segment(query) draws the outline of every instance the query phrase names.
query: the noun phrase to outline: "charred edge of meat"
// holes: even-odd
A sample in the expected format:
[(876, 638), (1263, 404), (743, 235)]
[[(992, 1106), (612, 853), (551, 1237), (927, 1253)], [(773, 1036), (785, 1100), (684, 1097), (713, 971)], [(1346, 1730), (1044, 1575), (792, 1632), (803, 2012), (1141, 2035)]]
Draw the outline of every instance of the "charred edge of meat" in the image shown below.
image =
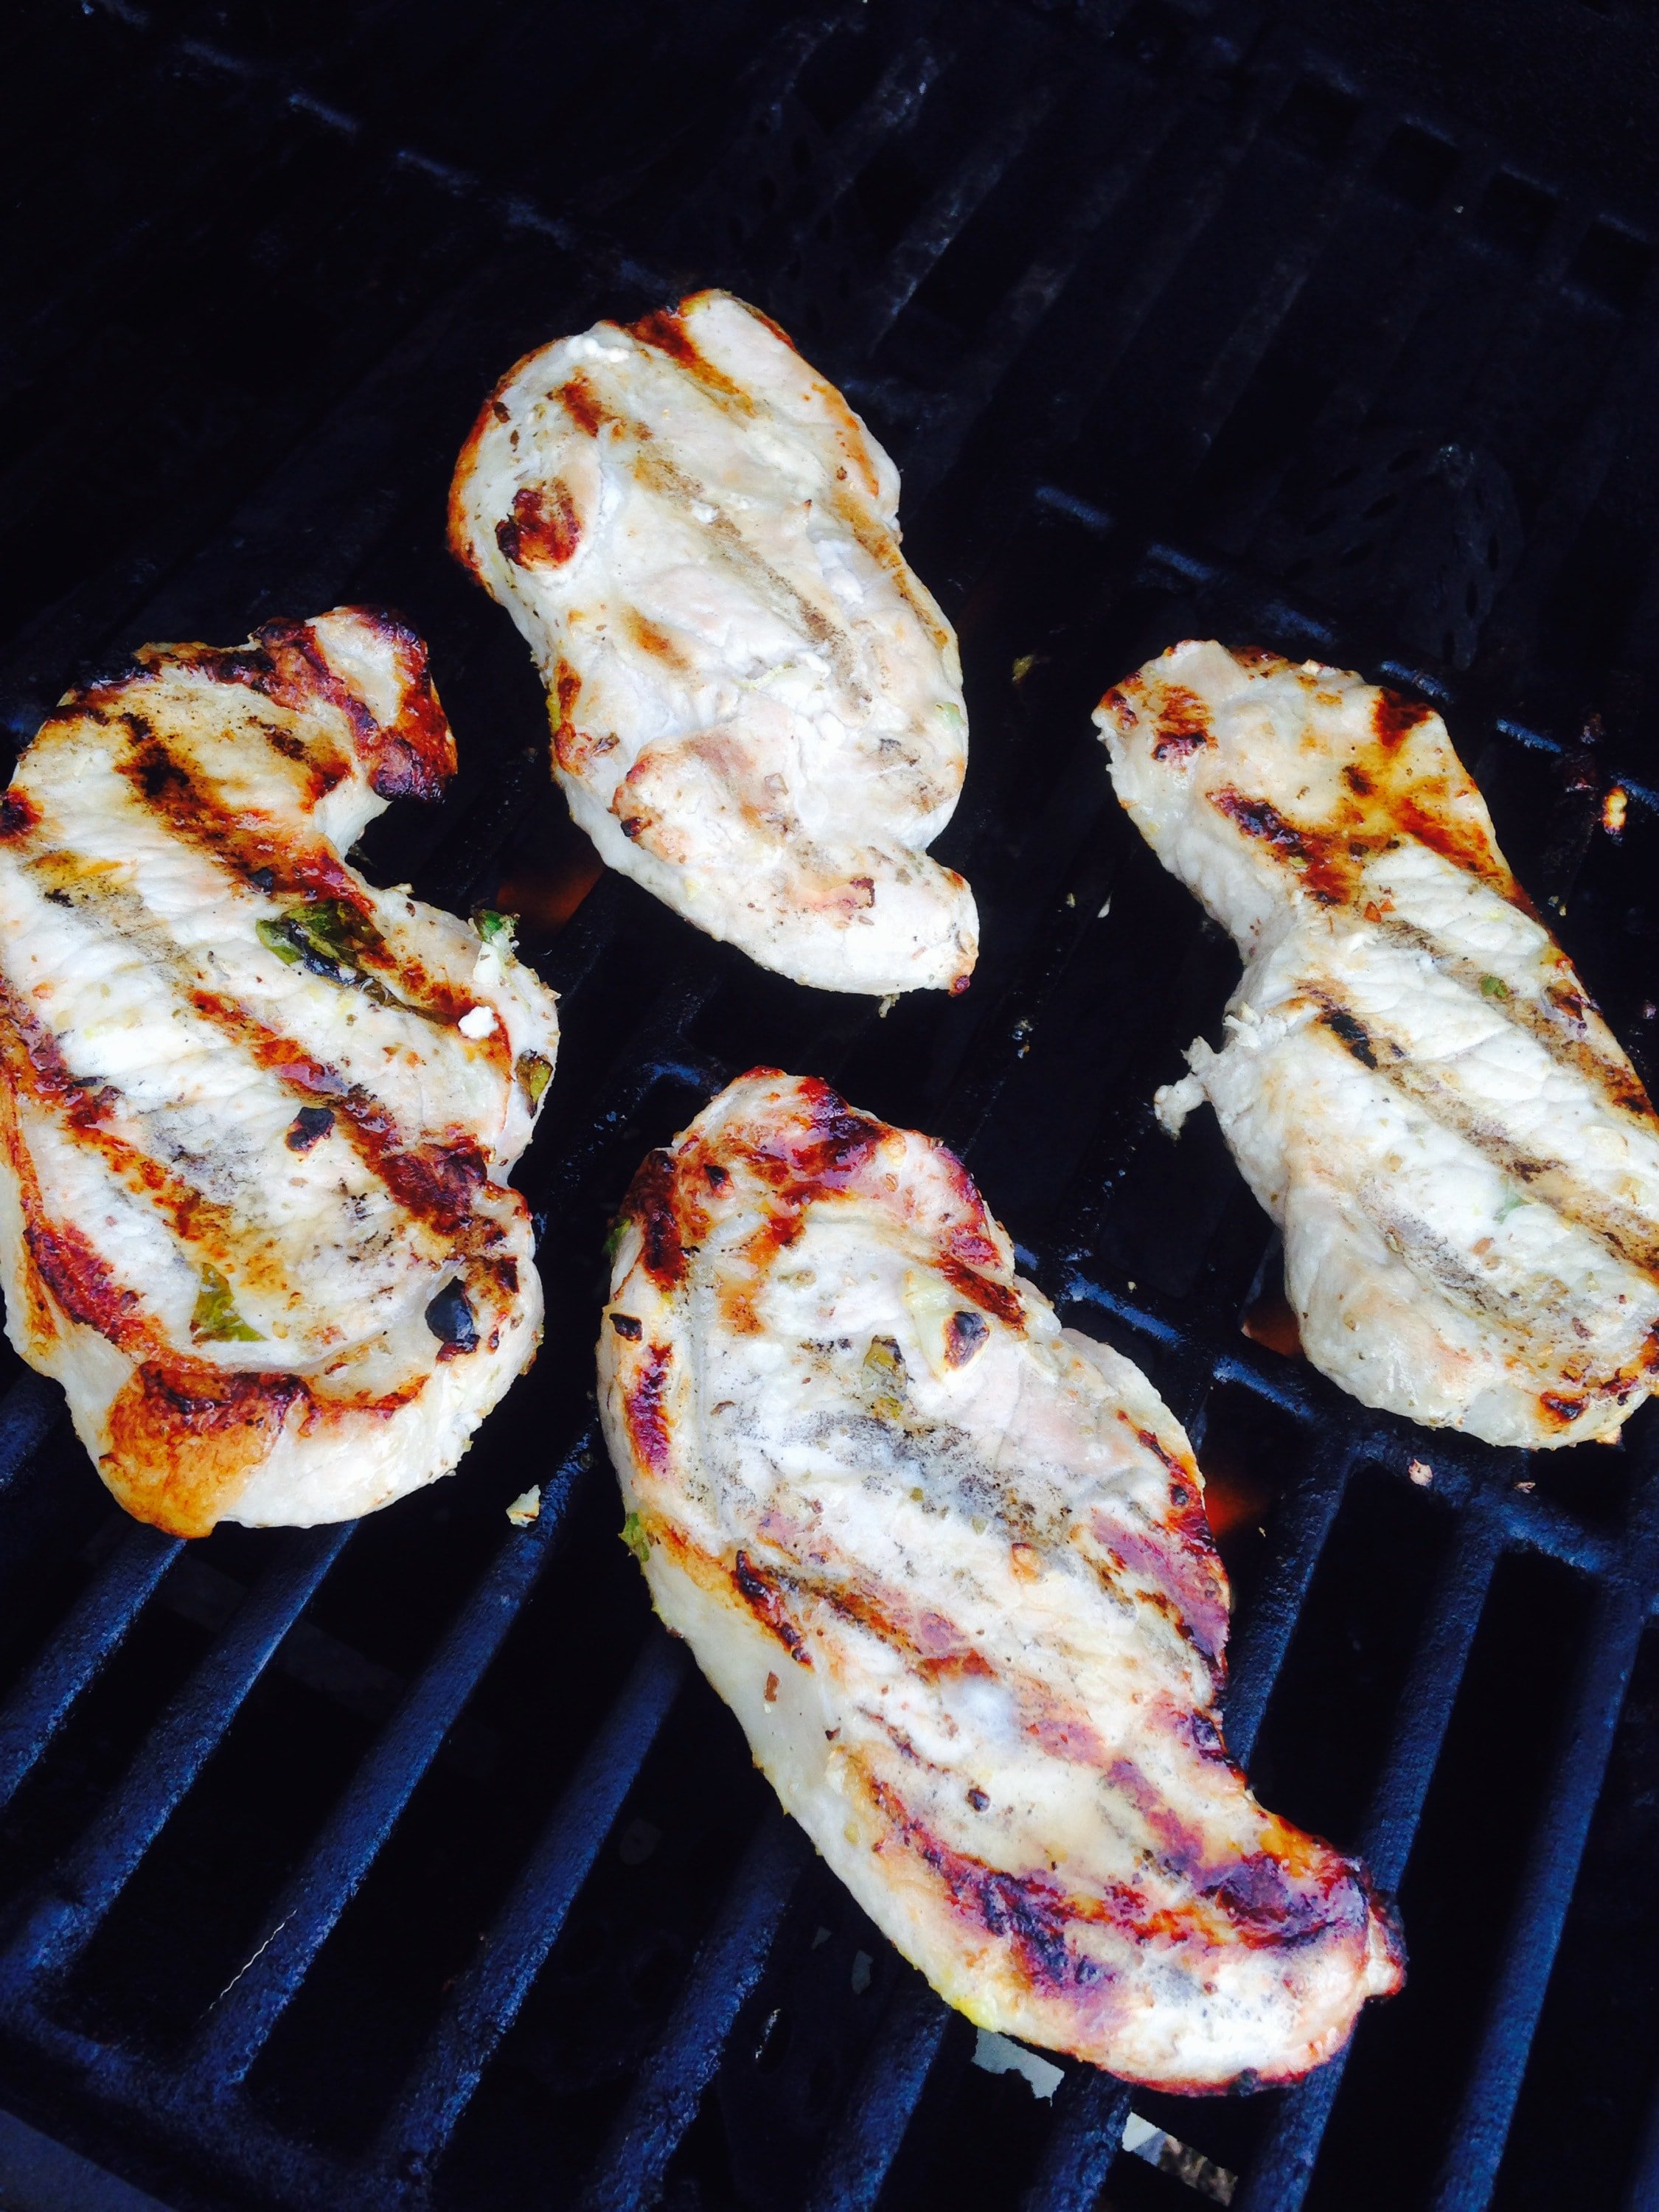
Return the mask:
[(1410, 699), (1385, 688), (1380, 688), (1372, 706), (1372, 725), (1378, 742), (1388, 750), (1396, 750), (1410, 731), (1431, 718), (1435, 710), (1425, 702)]
[(143, 1300), (137, 1292), (118, 1283), (103, 1256), (76, 1226), (54, 1221), (25, 1204), (24, 1239), (34, 1268), (64, 1314), (71, 1321), (94, 1330), (131, 1355), (146, 1347), (150, 1334), (143, 1321)]
[(21, 838), (36, 827), (40, 817), (34, 802), (23, 792), (9, 788), (0, 799), (0, 839)]
[(624, 1201), (623, 1217), (637, 1223), (642, 1237), (641, 1263), (653, 1281), (663, 1291), (672, 1291), (685, 1279), (686, 1263), (684, 1237), (678, 1212), (677, 1178), (673, 1154), (659, 1147), (648, 1154), (635, 1176)]
[(1163, 691), (1157, 716), (1158, 738), (1152, 747), (1152, 758), (1160, 761), (1171, 757), (1181, 758), (1212, 742), (1212, 735), (1207, 713), (1202, 702), (1188, 688), (1170, 685)]
[(781, 1586), (775, 1577), (754, 1565), (744, 1550), (737, 1552), (732, 1578), (750, 1611), (784, 1647), (796, 1663), (809, 1667), (813, 1663), (805, 1638), (790, 1617)]

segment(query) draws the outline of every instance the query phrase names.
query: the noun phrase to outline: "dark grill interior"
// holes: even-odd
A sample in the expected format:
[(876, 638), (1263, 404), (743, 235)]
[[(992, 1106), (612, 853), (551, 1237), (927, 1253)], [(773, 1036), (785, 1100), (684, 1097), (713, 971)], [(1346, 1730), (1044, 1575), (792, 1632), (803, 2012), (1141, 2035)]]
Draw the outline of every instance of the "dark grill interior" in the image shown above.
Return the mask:
[[(562, 993), (565, 1042), (544, 1127), (518, 1177), (543, 1219), (547, 1341), (454, 1478), (357, 1528), (176, 1542), (126, 1522), (98, 1485), (50, 1387), (9, 1360), (0, 1449), (0, 2099), (36, 2129), (175, 2208), (592, 2206), (1137, 2209), (1231, 2199), (1248, 2209), (1659, 2203), (1659, 1498), (1650, 1407), (1616, 1449), (1506, 1455), (1367, 1414), (1283, 1350), (1276, 1248), (1206, 1115), (1171, 1147), (1147, 1108), (1194, 1033), (1216, 1034), (1236, 959), (1117, 812), (1087, 713), (1103, 685), (1178, 636), (1213, 634), (1353, 665), (1444, 704), (1515, 864), (1640, 1063), (1656, 1022), (1659, 465), (1650, 120), (1659, 45), (1636, 0), (1533, 0), (1527, 9), (1267, 8), (1220, 0), (880, 0), (827, 7), (204, 4), (21, 10), (2, 33), (6, 335), (0, 354), (0, 696), (19, 740), (65, 685), (147, 639), (240, 640), (255, 622), (362, 599), (399, 606), (428, 640), (464, 765), (441, 808), (399, 804), (368, 837), (370, 872), (446, 904), (517, 908), (524, 950)], [(1339, 2062), (1291, 2093), (1190, 2102), (1134, 2093), (1133, 2111), (1211, 2163), (1117, 2153), (1130, 2093), (1073, 2064), (1051, 2105), (972, 2065), (975, 2036), (890, 1953), (775, 1808), (732, 1721), (651, 1619), (591, 1424), (591, 1367), (606, 1222), (641, 1153), (752, 1062), (825, 1074), (858, 1103), (955, 1145), (1066, 1316), (1138, 1358), (1193, 1431), (1237, 1597), (1228, 1735), (1273, 1807), (1365, 1854), (1402, 1903), (1413, 1978)], [(970, 994), (877, 1009), (771, 979), (597, 866), (549, 782), (541, 696), (514, 630), (441, 550), (447, 471), (484, 391), (530, 345), (715, 281), (773, 312), (866, 413), (905, 470), (908, 551), (962, 628), (974, 738), (965, 802), (939, 849), (979, 894), (986, 951)], [(0, 2135), (0, 2201), (68, 2203), (25, 2140)], [(538, 1480), (542, 1518), (515, 1533), (501, 1509)], [(82, 2172), (88, 2206), (129, 2202)]]

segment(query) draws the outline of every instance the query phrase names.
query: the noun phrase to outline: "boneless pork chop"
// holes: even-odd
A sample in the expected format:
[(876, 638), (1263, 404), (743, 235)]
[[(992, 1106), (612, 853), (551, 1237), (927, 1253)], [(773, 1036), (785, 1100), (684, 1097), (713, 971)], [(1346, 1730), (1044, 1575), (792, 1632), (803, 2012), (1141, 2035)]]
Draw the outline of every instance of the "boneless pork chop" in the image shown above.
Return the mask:
[(460, 458), (451, 495), (450, 542), (461, 560), (511, 613), (535, 653), (550, 696), (555, 775), (602, 857), (714, 936), (736, 944), (763, 964), (824, 988), (883, 994), (965, 985), (975, 957), (978, 924), (968, 885), (924, 851), (951, 816), (963, 778), (966, 732), (956, 637), (898, 550), (896, 471), (836, 389), (807, 365), (777, 326), (726, 294), (706, 291), (627, 328), (606, 322), (533, 352), (511, 371), (486, 404)]
[(1139, 1371), (1118, 1354), (1060, 1326), (1045, 1298), (1013, 1274), (1010, 1244), (957, 1160), (938, 1143), (848, 1109), (825, 1085), (760, 1070), (732, 1085), (639, 1175), (626, 1206), (599, 1350), (603, 1419), (653, 1602), (743, 1722), (759, 1765), (863, 1907), (946, 1998), (979, 2024), (1084, 2057), (1127, 2078), (1184, 2091), (1292, 2079), (1340, 2046), (1365, 1998), (1399, 1987), (1401, 1948), (1358, 1865), (1261, 1809), (1225, 1753), (1217, 1722), (1229, 1599), (1188, 1439)]
[(1659, 1124), (1634, 1071), (1503, 860), (1486, 808), (1434, 712), (1335, 669), (1193, 641), (1176, 647), (1105, 696), (1097, 712), (1118, 797), (1158, 855), (1235, 936), (1246, 963), (1218, 1053), (1200, 1040), (1188, 1053), (1192, 1074), (1159, 1096), (1170, 1127), (1208, 1098), (1250, 1185), (1284, 1230), (1286, 1288), (1309, 1358), (1363, 1401), (1510, 1446), (1559, 1445), (1613, 1434), (1651, 1389), (1659, 1344)]
[(455, 759), (421, 641), (388, 616), (343, 608), (309, 623), (271, 623), (243, 648), (146, 647), (128, 672), (70, 694), (25, 752), (0, 806), (0, 1263), (10, 1337), (26, 1359), (64, 1383), (76, 1428), (113, 1493), (137, 1516), (189, 1535), (228, 1517), (252, 1523), (307, 1523), (359, 1514), (451, 1470), (480, 1419), (533, 1354), (542, 1310), (527, 1209), (503, 1177), (527, 1140), (556, 1048), (552, 996), (514, 959), (502, 917), (471, 927), (396, 891), (376, 890), (340, 857), (394, 794), (437, 795)]

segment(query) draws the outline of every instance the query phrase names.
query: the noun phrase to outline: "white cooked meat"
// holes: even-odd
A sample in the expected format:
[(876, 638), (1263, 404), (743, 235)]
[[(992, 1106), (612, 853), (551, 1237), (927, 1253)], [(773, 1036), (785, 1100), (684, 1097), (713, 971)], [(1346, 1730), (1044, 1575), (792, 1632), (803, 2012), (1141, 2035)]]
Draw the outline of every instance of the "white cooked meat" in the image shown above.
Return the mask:
[(1187, 641), (1106, 694), (1097, 712), (1118, 797), (1158, 855), (1235, 936), (1246, 963), (1218, 1054), (1200, 1040), (1188, 1052), (1192, 1075), (1158, 1096), (1169, 1126), (1207, 1097), (1251, 1187), (1284, 1231), (1286, 1290), (1310, 1358), (1364, 1402), (1510, 1446), (1553, 1446), (1611, 1436), (1652, 1388), (1659, 1339), (1659, 1125), (1638, 1077), (1498, 851), (1488, 811), (1433, 711), (1326, 666)]
[(1357, 1864), (1261, 1809), (1224, 1749), (1218, 1719), (1229, 1599), (1188, 1439), (1135, 1366), (1060, 1323), (1045, 1298), (1014, 1274), (1008, 1238), (945, 1147), (851, 1109), (823, 1083), (759, 1070), (732, 1085), (640, 1173), (625, 1207), (599, 1351), (602, 1418), (654, 1604), (741, 1720), (760, 1766), (860, 1904), (946, 1999), (982, 2027), (1076, 2054), (1136, 2081), (1192, 2091), (1293, 2079), (1340, 2047), (1366, 1996), (1392, 1992), (1403, 1977), (1400, 1943)]
[(953, 811), (965, 771), (966, 726), (955, 634), (899, 552), (897, 471), (843, 398), (769, 320), (725, 293), (703, 292), (627, 328), (606, 322), (539, 349), (512, 370), (487, 403), (460, 458), (451, 495), (450, 542), (462, 561), (511, 613), (535, 653), (550, 698), (555, 775), (601, 856), (710, 934), (737, 945), (762, 964), (819, 988), (880, 994), (966, 985), (977, 952), (977, 919), (967, 884), (925, 854)]
[(389, 616), (344, 608), (306, 623), (271, 623), (244, 647), (146, 647), (128, 672), (70, 694), (24, 753), (0, 807), (0, 1267), (9, 1336), (25, 1359), (64, 1382), (77, 1431), (112, 1492), (137, 1516), (189, 1535), (220, 1520), (303, 1524), (358, 1515), (452, 1470), (480, 1420), (534, 1354), (542, 1311), (527, 1207), (504, 1177), (528, 1139), (557, 1044), (553, 996), (515, 960), (500, 917), (472, 927), (397, 891), (376, 890), (341, 858), (392, 795), (435, 796), (454, 769), (454, 747), (417, 638)]

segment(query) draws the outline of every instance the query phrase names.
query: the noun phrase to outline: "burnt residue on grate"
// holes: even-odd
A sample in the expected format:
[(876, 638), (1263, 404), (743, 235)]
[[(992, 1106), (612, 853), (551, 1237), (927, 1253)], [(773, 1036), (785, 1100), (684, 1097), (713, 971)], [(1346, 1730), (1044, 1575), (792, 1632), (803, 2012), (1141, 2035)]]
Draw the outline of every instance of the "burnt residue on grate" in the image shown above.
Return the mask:
[[(235, 639), (260, 620), (364, 598), (399, 605), (429, 642), (463, 764), (441, 807), (395, 809), (366, 840), (370, 872), (453, 907), (505, 906), (562, 1002), (562, 1066), (520, 1179), (540, 1223), (547, 1340), (454, 1477), (350, 1532), (217, 1534), (184, 1548), (113, 1511), (45, 1384), (7, 1358), (0, 1408), (0, 2104), (176, 2208), (591, 2205), (1047, 2208), (1176, 2201), (1176, 2179), (1115, 2154), (1131, 2105), (1258, 2212), (1394, 2198), (1452, 2209), (1650, 2202), (1659, 2185), (1650, 1786), (1659, 1748), (1650, 1611), (1659, 1579), (1650, 1410), (1619, 1446), (1525, 1459), (1366, 1414), (1300, 1360), (1278, 1294), (1278, 1248), (1206, 1115), (1171, 1147), (1148, 1103), (1219, 1009), (1237, 962), (1112, 805), (1087, 713), (1106, 682), (1193, 632), (1334, 659), (1444, 705), (1513, 860), (1640, 1065), (1654, 1073), (1659, 902), (1659, 467), (1652, 208), (1602, 187), (1607, 149), (1573, 137), (1615, 82), (1651, 81), (1659, 41), (1635, 8), (1554, 0), (1531, 10), (1563, 118), (1543, 144), (1524, 55), (1478, 83), (1419, 11), (1274, 9), (1231, 0), (823, 0), (822, 6), (254, 8), (112, 0), (32, 11), (0, 33), (9, 109), (0, 416), (0, 708), (19, 742), (68, 684), (154, 638)], [(901, 1965), (774, 1811), (732, 1721), (653, 1623), (590, 1423), (605, 1228), (637, 1163), (732, 1075), (758, 1061), (822, 1073), (871, 1109), (955, 1144), (1067, 1317), (1139, 1359), (1194, 1434), (1237, 1597), (1228, 1730), (1276, 1803), (1358, 1850), (1403, 1899), (1413, 1979), (1332, 2068), (1274, 2096), (1176, 2103), (1068, 2065), (1050, 2103), (974, 2065), (975, 2035)], [(544, 704), (518, 641), (442, 551), (447, 474), (483, 390), (532, 343), (720, 283), (775, 313), (845, 386), (906, 471), (907, 550), (960, 625), (974, 730), (968, 788), (939, 854), (975, 883), (985, 949), (970, 994), (876, 1008), (767, 976), (597, 866), (546, 777)], [(535, 1483), (541, 1514), (520, 1528), (502, 1510)]]

